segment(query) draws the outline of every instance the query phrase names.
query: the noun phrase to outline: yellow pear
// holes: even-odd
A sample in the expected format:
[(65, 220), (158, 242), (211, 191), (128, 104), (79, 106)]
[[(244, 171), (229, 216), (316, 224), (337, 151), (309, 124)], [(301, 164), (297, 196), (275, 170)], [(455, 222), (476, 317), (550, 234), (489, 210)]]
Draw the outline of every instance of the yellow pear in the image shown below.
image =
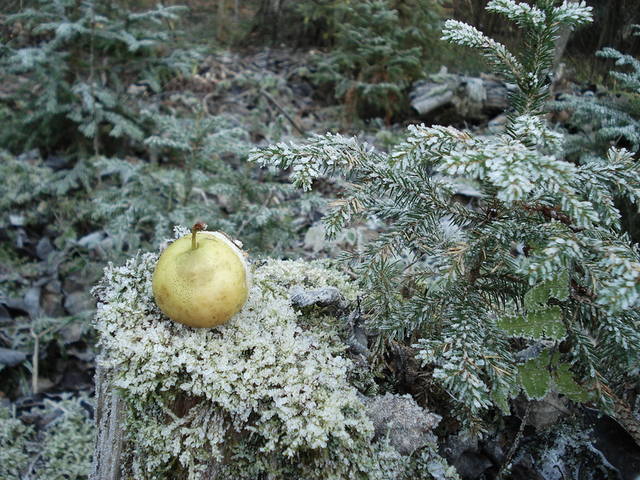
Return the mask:
[(249, 286), (249, 274), (244, 252), (223, 233), (202, 231), (207, 226), (198, 222), (192, 229), (192, 234), (181, 238), (169, 245), (160, 256), (153, 275), (152, 285), (154, 297), (159, 308), (174, 321), (193, 327), (214, 327), (226, 322), (241, 309), (247, 299)]

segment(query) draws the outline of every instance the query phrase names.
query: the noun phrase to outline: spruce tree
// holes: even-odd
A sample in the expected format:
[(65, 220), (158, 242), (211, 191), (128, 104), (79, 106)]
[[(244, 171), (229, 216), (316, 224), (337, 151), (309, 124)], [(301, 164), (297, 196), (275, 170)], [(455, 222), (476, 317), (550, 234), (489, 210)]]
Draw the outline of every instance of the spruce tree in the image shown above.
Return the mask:
[[(610, 79), (613, 83), (612, 91), (601, 98), (589, 91), (580, 96), (564, 95), (560, 101), (554, 103), (553, 108), (557, 110), (566, 110), (570, 112), (569, 124), (574, 133), (568, 136), (567, 152), (575, 154), (600, 154), (605, 151), (612, 145), (623, 146), (635, 152), (640, 151), (640, 60), (632, 56), (611, 48), (605, 48), (596, 54), (600, 57), (613, 60), (615, 68), (610, 71)], [(640, 35), (640, 25), (636, 25), (634, 35)]]
[(369, 116), (380, 115), (389, 120), (406, 105), (405, 91), (414, 81), (423, 75), (425, 60), (428, 56), (428, 48), (435, 40), (433, 33), (439, 22), (437, 4), (432, 0), (416, 0), (409, 2), (396, 2), (392, 0), (367, 0), (358, 2), (343, 1), (328, 5), (311, 2), (301, 2), (296, 9), (308, 20), (324, 20), (327, 25), (327, 32), (332, 48), (319, 62), (314, 78), (320, 84), (327, 83), (333, 85), (335, 97), (343, 101), (349, 113)]
[[(178, 71), (190, 72), (195, 53), (177, 48), (174, 32), (166, 28), (166, 23), (177, 20), (184, 7), (158, 5), (155, 9), (143, 12), (134, 12), (113, 2), (62, 0), (38, 0), (38, 8), (27, 8), (6, 18), (6, 22), (21, 33), (0, 43), (0, 79), (9, 92), (0, 102), (0, 116), (4, 125), (0, 138), (0, 147), (20, 152), (30, 148), (41, 148), (51, 152), (67, 149), (104, 153), (106, 142), (118, 144), (143, 140), (146, 128), (138, 117), (139, 107), (133, 97), (126, 93), (130, 85), (140, 81), (151, 91), (159, 92), (163, 80)], [(171, 53), (164, 49), (173, 43)]]
[[(348, 178), (347, 189), (324, 219), (330, 236), (357, 218), (377, 219), (385, 225), (384, 231), (361, 250), (347, 256), (368, 293), (362, 304), (370, 323), (387, 343), (397, 341), (413, 344), (416, 357), (451, 399), (457, 415), (469, 427), (480, 428), (490, 412), (510, 413), (510, 400), (523, 392), (530, 399), (540, 399), (553, 390), (575, 401), (586, 401), (624, 418), (625, 381), (637, 376), (640, 351), (640, 253), (620, 230), (620, 216), (612, 198), (624, 195), (636, 203), (640, 194), (639, 169), (628, 150), (611, 148), (605, 155), (574, 163), (564, 160), (563, 135), (550, 129), (543, 118), (549, 88), (555, 39), (561, 26), (575, 27), (590, 21), (590, 8), (583, 3), (540, 0), (531, 4), (509, 0), (491, 0), (486, 7), (514, 21), (524, 32), (524, 49), (517, 54), (470, 26), (450, 19), (445, 25), (444, 39), (479, 50), (503, 77), (518, 87), (512, 97), (506, 132), (486, 137), (449, 127), (410, 126), (406, 140), (388, 155), (340, 134), (317, 136), (305, 145), (280, 144), (254, 151), (250, 158), (262, 164), (290, 168), (293, 182), (307, 191), (319, 176), (339, 174)], [(462, 185), (475, 190), (477, 199), (470, 203), (455, 201)]]

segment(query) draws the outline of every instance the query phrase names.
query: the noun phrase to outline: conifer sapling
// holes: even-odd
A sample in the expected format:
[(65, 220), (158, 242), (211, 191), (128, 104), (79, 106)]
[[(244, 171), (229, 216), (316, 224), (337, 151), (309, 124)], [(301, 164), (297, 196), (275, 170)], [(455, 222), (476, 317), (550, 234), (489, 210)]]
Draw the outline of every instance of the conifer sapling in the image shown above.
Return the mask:
[[(249, 158), (264, 165), (290, 168), (293, 183), (307, 190), (319, 175), (343, 174), (348, 186), (325, 218), (328, 233), (333, 236), (353, 220), (367, 218), (385, 226), (379, 236), (348, 257), (366, 289), (362, 304), (370, 327), (377, 330), (385, 340), (411, 343), (416, 357), (453, 402), (453, 413), (468, 427), (479, 430), (490, 411), (510, 414), (510, 400), (523, 392), (528, 399), (540, 399), (553, 390), (575, 401), (588, 401), (626, 421), (618, 412), (628, 410), (627, 386), (637, 377), (640, 348), (640, 252), (620, 230), (620, 214), (612, 200), (622, 196), (637, 204), (640, 194), (638, 165), (629, 151), (612, 148), (603, 156), (574, 163), (564, 160), (564, 135), (549, 128), (544, 119), (556, 40), (560, 26), (575, 28), (591, 20), (591, 9), (581, 2), (491, 0), (486, 9), (504, 15), (525, 31), (522, 51), (516, 54), (471, 26), (452, 20), (446, 21), (443, 38), (454, 43), (479, 49), (506, 81), (515, 85), (505, 133), (484, 136), (444, 126), (409, 126), (407, 139), (388, 154), (339, 135), (316, 136), (304, 145), (279, 144), (252, 152)], [(476, 191), (477, 201), (465, 205), (453, 200), (462, 187)]]

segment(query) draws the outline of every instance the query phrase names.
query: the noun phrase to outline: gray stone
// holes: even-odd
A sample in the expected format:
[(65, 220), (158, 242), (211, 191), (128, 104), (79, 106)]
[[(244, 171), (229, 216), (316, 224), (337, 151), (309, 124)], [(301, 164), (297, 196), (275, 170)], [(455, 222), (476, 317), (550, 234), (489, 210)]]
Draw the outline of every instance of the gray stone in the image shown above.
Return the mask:
[(60, 281), (56, 279), (52, 279), (47, 281), (44, 287), (45, 291), (49, 293), (61, 293), (62, 289), (62, 287)]
[(64, 316), (65, 314), (62, 302), (62, 294), (58, 293), (52, 293), (45, 291), (41, 298), (41, 307), (42, 311), (46, 316), (51, 317), (57, 317)]
[(78, 240), (77, 243), (80, 246), (84, 248), (90, 249), (98, 247), (105, 238), (106, 237), (106, 233), (102, 231), (98, 231), (87, 235)]
[(32, 287), (27, 289), (24, 295), (24, 304), (26, 307), (28, 312), (32, 318), (36, 318), (40, 314), (40, 309), (41, 287)]
[(342, 308), (346, 307), (346, 302), (338, 289), (334, 287), (326, 287), (313, 290), (305, 290), (300, 286), (293, 286), (290, 291), (290, 296), (293, 307), (304, 308), (311, 306), (328, 307), (333, 306), (338, 308)]
[(87, 293), (83, 291), (78, 291), (70, 294), (66, 296), (64, 303), (64, 307), (70, 315), (74, 315), (91, 310), (95, 309), (95, 300)]
[[(570, 413), (567, 403), (567, 399), (559, 396), (557, 392), (551, 391), (541, 400), (529, 401), (529, 414), (527, 424), (533, 426), (536, 430), (541, 431), (557, 423), (564, 416)], [(524, 410), (525, 405), (520, 405), (520, 401), (516, 403), (520, 409)]]
[(36, 248), (36, 253), (38, 257), (42, 260), (46, 260), (54, 249), (53, 245), (48, 237), (42, 237), (38, 242)]
[(349, 335), (347, 342), (352, 352), (362, 355), (366, 358), (370, 357), (370, 352), (368, 348), (368, 338), (366, 328), (365, 328), (363, 319), (358, 309), (351, 312), (348, 317), (347, 321), (349, 328)]
[(38, 149), (34, 149), (27, 151), (20, 154), (15, 159), (21, 162), (31, 163), (32, 164), (36, 162), (40, 159), (40, 153)]
[(11, 320), (12, 317), (7, 309), (4, 305), (0, 303), (0, 322)]
[(9, 217), (9, 221), (11, 225), (17, 227), (21, 227), (25, 225), (25, 218), (23, 215), (15, 214), (10, 214)]
[(25, 360), (27, 356), (25, 353), (9, 349), (4, 348), (0, 348), (0, 365), (12, 367), (17, 365), (21, 363)]
[(8, 310), (13, 310), (15, 315), (17, 310), (18, 314), (17, 315), (29, 314), (29, 310), (23, 299), (15, 298), (3, 298), (2, 302)]
[(456, 460), (453, 464), (461, 478), (464, 480), (472, 480), (479, 479), (487, 470), (493, 466), (493, 463), (484, 455), (480, 453), (470, 451), (466, 451), (459, 457)]
[(477, 437), (462, 433), (457, 435), (452, 435), (448, 437), (445, 449), (446, 456), (450, 463), (455, 467), (457, 472), (463, 480), (474, 480), (480, 478), (486, 470), (492, 467), (493, 463), (482, 450)]
[(430, 443), (436, 443), (437, 437), (431, 432), (441, 420), (440, 416), (426, 411), (418, 405), (410, 395), (396, 395), (388, 393), (383, 396), (365, 397), (363, 401), (367, 409), (367, 414), (373, 423), (375, 430), (375, 437), (380, 438), (388, 436), (391, 445), (402, 455), (410, 455), (416, 450)]

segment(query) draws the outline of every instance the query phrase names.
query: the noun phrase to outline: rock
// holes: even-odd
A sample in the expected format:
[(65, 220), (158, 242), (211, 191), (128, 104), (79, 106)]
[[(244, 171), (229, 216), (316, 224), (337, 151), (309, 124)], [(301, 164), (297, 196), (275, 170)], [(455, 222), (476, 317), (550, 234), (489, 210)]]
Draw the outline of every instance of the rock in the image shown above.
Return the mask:
[(550, 391), (544, 398), (538, 401), (529, 401), (530, 409), (527, 424), (532, 426), (538, 431), (543, 430), (548, 427), (557, 423), (560, 418), (566, 414), (570, 413), (567, 406), (567, 400), (563, 397), (561, 398), (555, 391)]
[(58, 335), (63, 344), (67, 345), (75, 343), (81, 340), (86, 330), (86, 325), (82, 322), (72, 322), (60, 330), (59, 329)]
[(0, 323), (3, 323), (12, 319), (10, 313), (6, 307), (1, 303), (0, 304)]
[(64, 316), (65, 312), (63, 306), (63, 300), (62, 289), (60, 281), (56, 279), (52, 279), (43, 285), (43, 290), (41, 300), (41, 306), (43, 313), (49, 317), (55, 317)]
[(62, 303), (62, 295), (58, 293), (44, 292), (41, 299), (41, 304), (42, 312), (47, 316), (52, 318), (57, 317), (64, 316), (65, 312)]
[(598, 416), (596, 411), (591, 414), (593, 429), (593, 436), (595, 440), (593, 444), (594, 449), (600, 453), (611, 468), (615, 468), (621, 479), (626, 480), (637, 480), (640, 476), (640, 447), (628, 433), (614, 420), (608, 416)]
[(37, 392), (42, 393), (52, 389), (55, 385), (55, 383), (51, 380), (47, 378), (42, 377), (38, 377), (37, 382)]
[(89, 348), (81, 349), (72, 345), (71, 347), (67, 348), (66, 353), (68, 355), (84, 362), (93, 362), (96, 356), (95, 352)]
[(90, 294), (83, 291), (76, 291), (66, 296), (64, 303), (64, 307), (70, 315), (74, 315), (95, 309), (95, 301), (90, 295)]
[(31, 242), (26, 232), (23, 228), (18, 228), (18, 229), (16, 233), (15, 245), (18, 250), (25, 248), (27, 245), (31, 244)]
[(40, 310), (41, 287), (31, 287), (25, 292), (24, 297), (24, 304), (31, 318), (35, 318), (39, 316)]
[(64, 169), (72, 168), (73, 162), (70, 157), (51, 155), (50, 154), (44, 162), (45, 165), (55, 171), (58, 171)]
[(104, 240), (107, 235), (104, 231), (98, 231), (87, 235), (83, 237), (77, 241), (78, 246), (89, 249), (95, 248), (100, 246), (101, 242)]
[(54, 251), (54, 248), (49, 238), (47, 237), (42, 237), (38, 242), (36, 246), (36, 254), (41, 260), (45, 260), (49, 257), (50, 253)]
[(62, 287), (62, 291), (68, 294), (80, 291), (89, 291), (102, 275), (102, 266), (96, 263), (92, 263), (85, 266), (82, 270), (64, 277)]
[(464, 480), (474, 480), (480, 478), (487, 470), (493, 466), (493, 464), (488, 457), (478, 452), (466, 451), (456, 459), (456, 460), (453, 464), (461, 478)]
[(508, 119), (507, 114), (500, 114), (495, 117), (488, 122), (488, 129), (490, 132), (495, 134), (503, 132), (507, 123)]
[(28, 357), (25, 353), (9, 349), (4, 348), (0, 348), (0, 365), (11, 367), (18, 365), (24, 361)]
[(39, 160), (40, 156), (39, 150), (35, 149), (19, 154), (15, 159), (19, 161), (28, 163), (33, 164)]
[(352, 311), (348, 318), (349, 336), (347, 342), (350, 348), (354, 353), (362, 355), (366, 358), (370, 357), (370, 352), (368, 348), (368, 338), (367, 333), (362, 316), (359, 314), (359, 309)]
[(9, 223), (13, 226), (17, 227), (21, 227), (25, 225), (26, 221), (25, 222), (25, 218), (23, 215), (15, 214), (10, 214), (9, 217)]
[(391, 444), (401, 455), (410, 455), (416, 450), (430, 443), (437, 442), (437, 437), (431, 432), (441, 420), (440, 416), (427, 412), (417, 404), (410, 395), (395, 395), (388, 393), (383, 396), (378, 396), (371, 398), (365, 397), (363, 400), (367, 409), (367, 414), (373, 423), (375, 430), (375, 438), (380, 438), (388, 435)]
[(2, 300), (2, 303), (9, 314), (14, 316), (27, 315), (29, 314), (29, 310), (27, 306), (24, 301), (24, 300), (16, 298), (6, 298)]
[(478, 437), (462, 434), (458, 435), (452, 435), (447, 439), (447, 443), (445, 449), (446, 456), (450, 463), (455, 467), (457, 472), (463, 480), (474, 480), (480, 478), (489, 469), (495, 465), (492, 462), (482, 449)]
[(309, 228), (306, 233), (304, 239), (304, 247), (306, 250), (310, 250), (317, 254), (326, 246), (326, 241), (325, 230), (324, 226), (321, 222), (317, 222)]
[(310, 306), (327, 307), (335, 307), (341, 309), (346, 307), (346, 303), (344, 298), (336, 287), (326, 287), (313, 290), (305, 290), (300, 286), (293, 286), (290, 291), (290, 297), (293, 306), (297, 308), (305, 308)]

